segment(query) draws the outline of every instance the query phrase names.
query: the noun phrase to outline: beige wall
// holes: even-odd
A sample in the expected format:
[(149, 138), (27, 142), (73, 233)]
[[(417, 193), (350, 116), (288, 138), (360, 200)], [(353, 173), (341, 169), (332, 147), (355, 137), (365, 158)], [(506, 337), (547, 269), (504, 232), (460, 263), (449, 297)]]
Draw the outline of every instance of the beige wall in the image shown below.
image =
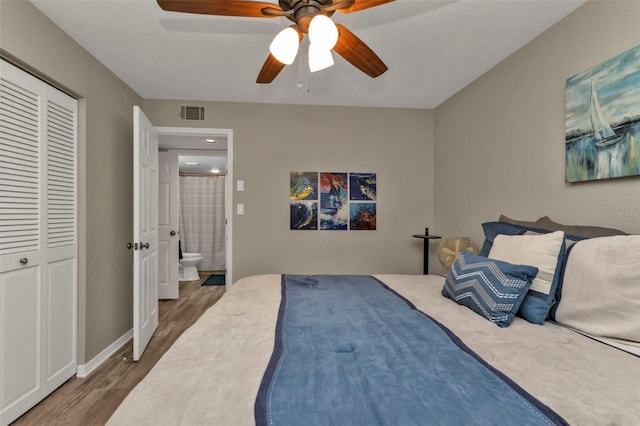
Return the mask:
[(79, 149), (79, 286), (78, 363), (84, 364), (129, 330), (132, 325), (132, 255), (125, 246), (132, 236), (132, 105), (143, 103), (140, 97), (44, 16), (27, 1), (2, 1), (0, 3), (0, 47), (4, 55), (17, 59), (42, 75), (75, 93), (80, 99), (79, 122), (80, 126)]
[(500, 214), (532, 221), (546, 214), (558, 222), (616, 227), (631, 233), (640, 233), (640, 181), (638, 177), (570, 184), (564, 182), (564, 105), (565, 79), (640, 44), (640, 1), (608, 2), (592, 1), (583, 6), (441, 105), (435, 110), (435, 228), (446, 235), (467, 235), (480, 245), (483, 239), (480, 223), (497, 219)]
[[(432, 225), (433, 139), (432, 111), (424, 110), (303, 106), (205, 102), (186, 102), (146, 99), (143, 108), (150, 121), (157, 126), (229, 128), (234, 130), (233, 178), (245, 180), (245, 192), (233, 192), (234, 203), (244, 203), (246, 215), (233, 217), (234, 279), (253, 274), (268, 273), (420, 273), (422, 269), (422, 242), (410, 236)], [(288, 191), (290, 171), (376, 172), (378, 181), (377, 231), (289, 231), (289, 208)], [(207, 120), (202, 122), (182, 121), (178, 119), (179, 106), (184, 105), (205, 105)]]

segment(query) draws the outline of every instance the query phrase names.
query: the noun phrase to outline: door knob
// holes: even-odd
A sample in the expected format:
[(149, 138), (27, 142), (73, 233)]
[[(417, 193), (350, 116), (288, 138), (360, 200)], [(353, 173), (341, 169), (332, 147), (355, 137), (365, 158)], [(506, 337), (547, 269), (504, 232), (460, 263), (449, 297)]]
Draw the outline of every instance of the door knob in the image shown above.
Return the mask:
[(141, 249), (144, 248), (149, 249), (150, 246), (148, 242), (146, 243), (140, 243), (140, 247)]
[(19, 260), (19, 262), (20, 264), (25, 265), (28, 263), (28, 258), (24, 257)]
[(169, 232), (170, 236), (174, 236), (176, 235), (176, 231), (173, 230)]

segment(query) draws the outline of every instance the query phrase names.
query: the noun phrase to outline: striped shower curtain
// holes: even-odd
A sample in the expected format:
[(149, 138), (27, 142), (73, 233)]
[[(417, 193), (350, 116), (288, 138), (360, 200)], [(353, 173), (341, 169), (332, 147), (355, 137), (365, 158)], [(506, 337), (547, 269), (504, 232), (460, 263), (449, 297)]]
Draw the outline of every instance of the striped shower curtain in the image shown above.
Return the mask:
[(179, 176), (180, 205), (179, 222), (181, 247), (184, 252), (198, 252), (203, 254), (203, 260), (198, 269), (208, 271), (225, 269), (225, 176)]

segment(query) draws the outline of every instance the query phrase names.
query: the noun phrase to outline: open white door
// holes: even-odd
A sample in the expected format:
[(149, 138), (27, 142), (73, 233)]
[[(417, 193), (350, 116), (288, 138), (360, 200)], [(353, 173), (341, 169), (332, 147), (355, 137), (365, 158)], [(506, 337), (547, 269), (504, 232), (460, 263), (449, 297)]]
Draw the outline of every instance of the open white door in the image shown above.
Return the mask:
[(158, 235), (158, 134), (156, 130), (138, 106), (134, 106), (134, 227), (133, 243), (134, 255), (133, 357), (134, 361), (139, 360), (158, 324), (157, 260)]
[(178, 206), (179, 202), (178, 195), (178, 153), (174, 151), (159, 152), (159, 190), (158, 221), (158, 299), (177, 299), (179, 295), (178, 268), (179, 263), (178, 250)]

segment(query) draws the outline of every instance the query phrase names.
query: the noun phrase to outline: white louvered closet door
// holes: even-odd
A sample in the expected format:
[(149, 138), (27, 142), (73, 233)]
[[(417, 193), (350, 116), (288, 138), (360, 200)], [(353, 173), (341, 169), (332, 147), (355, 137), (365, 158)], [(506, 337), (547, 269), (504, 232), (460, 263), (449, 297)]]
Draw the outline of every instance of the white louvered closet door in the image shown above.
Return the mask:
[(76, 354), (77, 305), (76, 264), (76, 155), (77, 101), (2, 60), (0, 79), (0, 405), (0, 425), (6, 425), (18, 417), (75, 374), (77, 365)]

